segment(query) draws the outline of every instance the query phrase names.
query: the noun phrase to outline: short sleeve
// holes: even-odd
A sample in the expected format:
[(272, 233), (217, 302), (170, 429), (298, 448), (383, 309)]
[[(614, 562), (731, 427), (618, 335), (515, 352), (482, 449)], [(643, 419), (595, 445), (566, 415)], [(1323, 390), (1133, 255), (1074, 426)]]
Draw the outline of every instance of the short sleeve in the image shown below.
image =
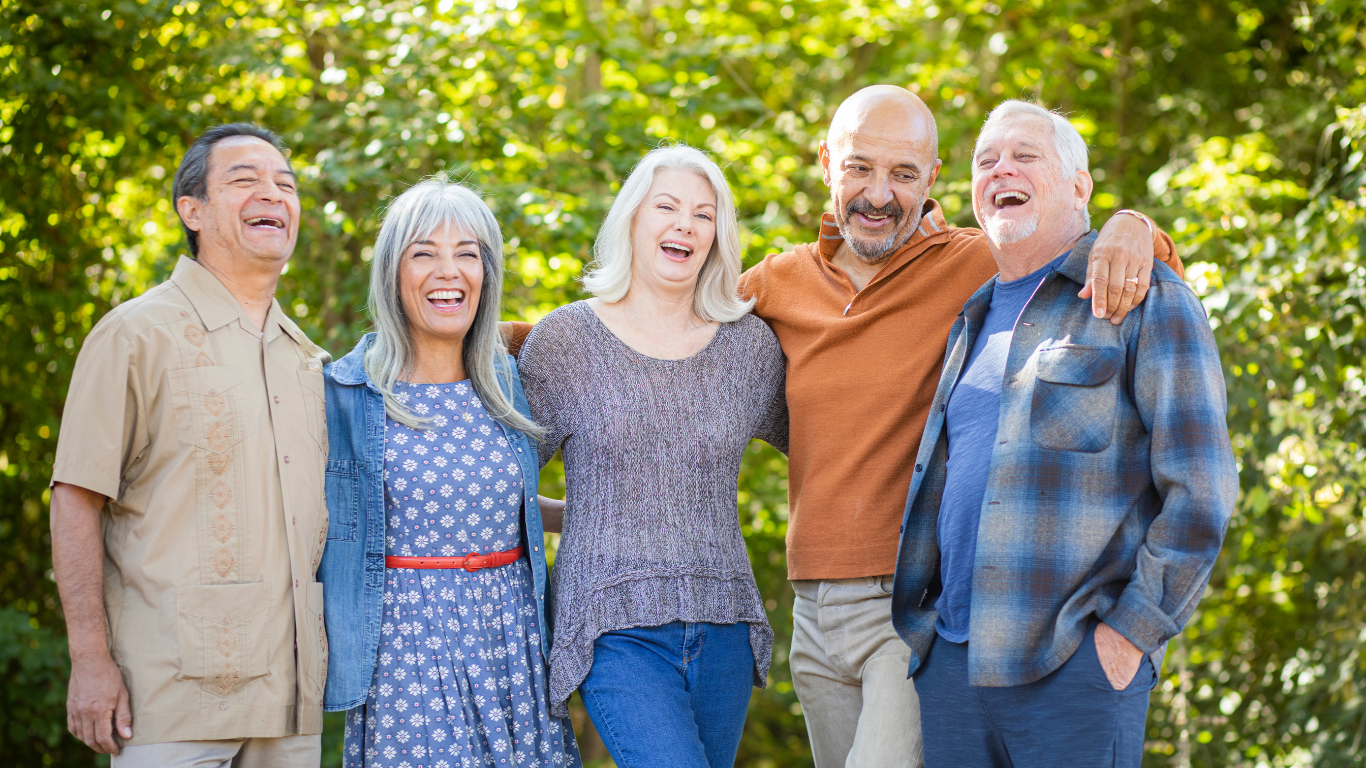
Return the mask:
[(78, 355), (60, 424), (57, 449), (51, 482), (72, 484), (117, 500), (124, 470), (147, 446), (148, 438), (141, 433), (139, 407), (141, 401), (133, 358), (133, 341), (125, 335), (117, 322), (100, 322), (87, 337)]
[(532, 419), (547, 431), (537, 442), (540, 466), (544, 467), (560, 448), (567, 436), (564, 410), (559, 401), (559, 388), (556, 382), (555, 346), (550, 332), (538, 325), (526, 337), (520, 347), (517, 363)]

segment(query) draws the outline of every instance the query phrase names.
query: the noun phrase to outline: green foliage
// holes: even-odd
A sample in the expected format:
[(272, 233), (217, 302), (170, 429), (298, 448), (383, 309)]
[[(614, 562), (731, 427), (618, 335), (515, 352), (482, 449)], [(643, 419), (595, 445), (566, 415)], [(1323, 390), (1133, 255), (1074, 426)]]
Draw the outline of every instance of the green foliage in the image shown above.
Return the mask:
[[(301, 177), (305, 225), (279, 298), (312, 337), (339, 356), (361, 335), (370, 249), (386, 199), (428, 173), (454, 169), (486, 194), (507, 235), (509, 316), (532, 320), (579, 295), (576, 279), (616, 186), (643, 151), (667, 138), (703, 146), (726, 166), (741, 214), (749, 261), (812, 239), (826, 198), (814, 154), (835, 105), (857, 87), (894, 82), (918, 91), (938, 116), (944, 170), (934, 192), (956, 224), (970, 224), (967, 160), (980, 120), (1004, 97), (1035, 97), (1067, 111), (1092, 146), (1098, 214), (1128, 205), (1153, 212), (1176, 236), (1225, 352), (1233, 433), (1245, 491), (1209, 595), (1170, 657), (1148, 727), (1151, 765), (1350, 765), (1357, 759), (1366, 719), (1357, 683), (1366, 614), (1362, 506), (1363, 169), (1366, 14), (1356, 0), (1167, 0), (1118, 4), (1089, 0), (899, 0), (694, 2), (690, 0), (357, 0), (353, 3), (287, 0), (0, 0), (0, 384), (0, 655), (7, 667), (0, 763), (88, 765), (90, 754), (64, 734), (64, 649), (44, 627), (62, 626), (50, 569), (45, 487), (74, 355), (92, 324), (113, 306), (166, 278), (182, 245), (168, 190), (176, 162), (196, 133), (215, 123), (253, 118), (283, 133)], [(785, 579), (786, 463), (758, 444), (747, 454), (740, 480), (740, 517), (777, 636), (772, 685), (754, 695), (740, 765), (809, 765), (802, 719), (786, 668), (792, 590)], [(549, 493), (563, 487), (557, 465), (544, 478)]]

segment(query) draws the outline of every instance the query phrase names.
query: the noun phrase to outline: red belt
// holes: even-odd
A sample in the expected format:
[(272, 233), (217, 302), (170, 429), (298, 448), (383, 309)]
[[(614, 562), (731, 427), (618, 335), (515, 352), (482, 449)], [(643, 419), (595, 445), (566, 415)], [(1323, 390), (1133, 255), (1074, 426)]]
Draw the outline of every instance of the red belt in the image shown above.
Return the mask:
[(524, 555), (524, 547), (520, 546), (511, 550), (486, 554), (472, 553), (457, 557), (417, 557), (385, 556), (385, 565), (389, 568), (420, 569), (463, 569), (470, 572), (482, 569), (498, 567), (514, 563)]

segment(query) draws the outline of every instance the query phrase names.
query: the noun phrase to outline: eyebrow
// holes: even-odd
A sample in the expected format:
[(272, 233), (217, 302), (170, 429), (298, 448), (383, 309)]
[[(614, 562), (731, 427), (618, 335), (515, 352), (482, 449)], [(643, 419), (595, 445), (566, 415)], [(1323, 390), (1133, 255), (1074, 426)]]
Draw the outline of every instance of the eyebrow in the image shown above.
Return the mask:
[[(419, 240), (412, 243), (409, 245), (422, 245), (435, 247), (438, 244), (430, 240)], [(477, 247), (478, 243), (476, 240), (463, 240), (457, 243), (457, 246), (473, 245)]]
[[(682, 200), (669, 193), (665, 192), (656, 193), (655, 198), (665, 197), (677, 204), (681, 205)], [(697, 207), (709, 207), (716, 208), (715, 204), (708, 202), (699, 203)]]
[[(224, 174), (231, 174), (243, 170), (248, 170), (260, 173), (260, 168), (253, 164), (238, 164), (228, 168)], [(286, 174), (293, 178), (297, 178), (296, 174), (291, 170), (287, 169), (277, 169), (274, 173), (282, 174)]]
[[(898, 162), (893, 165), (894, 168), (906, 168), (918, 172), (920, 171), (918, 164), (913, 161), (904, 160)], [(866, 163), (874, 163), (874, 160), (866, 156), (856, 153), (850, 155), (845, 158), (844, 162), (853, 161), (858, 161)]]

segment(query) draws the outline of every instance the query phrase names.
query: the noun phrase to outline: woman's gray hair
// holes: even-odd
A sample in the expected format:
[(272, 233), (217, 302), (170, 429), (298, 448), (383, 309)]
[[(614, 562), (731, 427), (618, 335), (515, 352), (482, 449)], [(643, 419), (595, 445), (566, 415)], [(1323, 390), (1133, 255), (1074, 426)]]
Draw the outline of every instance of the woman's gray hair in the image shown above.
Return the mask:
[(403, 307), (400, 289), (400, 262), (405, 251), (412, 243), (429, 238), (445, 226), (471, 235), (477, 240), (484, 279), (473, 322), (463, 339), (463, 364), (474, 390), (490, 414), (505, 426), (537, 436), (544, 430), (517, 411), (497, 379), (501, 372), (510, 382), (513, 374), (499, 326), (504, 268), (503, 241), (497, 219), (475, 191), (441, 174), (425, 179), (397, 196), (386, 210), (374, 250), (368, 308), (377, 332), (364, 357), (365, 371), (382, 394), (389, 417), (413, 429), (426, 429), (430, 420), (418, 417), (394, 396), (395, 383), (414, 369), (416, 353), (409, 322)]
[(719, 166), (704, 153), (685, 144), (659, 147), (647, 153), (632, 170), (614, 201), (600, 229), (594, 245), (594, 259), (583, 279), (585, 288), (605, 302), (614, 303), (624, 298), (630, 288), (633, 261), (632, 232), (637, 212), (644, 201), (658, 172), (665, 169), (689, 171), (707, 180), (716, 196), (716, 234), (711, 250), (697, 277), (693, 305), (698, 317), (709, 322), (733, 322), (748, 313), (754, 302), (738, 298), (738, 284), (742, 269), (742, 251), (733, 196)]
[[(1013, 99), (1002, 103), (990, 112), (977, 139), (973, 154), (974, 161), (981, 148), (982, 138), (997, 124), (1013, 115), (1026, 114), (1048, 120), (1053, 129), (1054, 148), (1060, 158), (1061, 172), (1064, 178), (1070, 179), (1080, 172), (1089, 172), (1089, 162), (1088, 149), (1085, 141), (1073, 125), (1060, 113), (1046, 109), (1039, 104)], [(1083, 216), (1087, 227), (1090, 223), (1089, 210), (1083, 209)]]

